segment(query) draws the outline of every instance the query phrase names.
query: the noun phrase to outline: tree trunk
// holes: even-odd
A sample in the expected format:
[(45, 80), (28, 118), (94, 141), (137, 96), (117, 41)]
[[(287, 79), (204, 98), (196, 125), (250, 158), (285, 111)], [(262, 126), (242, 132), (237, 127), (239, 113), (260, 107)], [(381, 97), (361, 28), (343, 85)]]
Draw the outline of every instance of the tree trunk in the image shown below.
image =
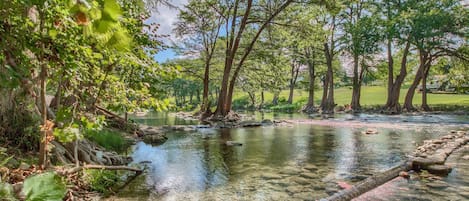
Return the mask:
[(264, 97), (265, 99), (264, 95), (264, 91), (262, 89), (261, 94), (261, 101), (258, 108), (261, 109), (263, 108), (264, 102)]
[(315, 80), (315, 62), (314, 64), (315, 57), (314, 48), (311, 53), (310, 53), (308, 49), (307, 48), (305, 52), (308, 60), (307, 65), (308, 63), (309, 81), (308, 97), (308, 101), (307, 103), (303, 109), (303, 112), (310, 113), (314, 112), (315, 108), (314, 107), (314, 100)]
[(353, 73), (353, 89), (352, 94), (351, 107), (354, 112), (357, 111), (359, 111), (361, 109), (360, 102), (360, 81), (358, 69), (358, 55), (354, 55), (353, 62), (354, 62)]
[(423, 70), (421, 65), (420, 65), (416, 74), (413, 82), (409, 88), (406, 95), (404, 105), (404, 109), (410, 112), (411, 111), (415, 111), (415, 109), (413, 105), (413, 100), (415, 92), (422, 78)]
[(325, 80), (323, 96), (321, 107), (322, 113), (328, 114), (329, 113), (334, 113), (334, 109), (335, 105), (334, 100), (334, 95), (333, 68), (332, 63), (333, 57), (333, 53), (331, 49), (330, 51), (329, 45), (328, 43), (324, 43), (324, 49), (326, 60), (327, 67), (327, 71)]
[(410, 112), (411, 111), (415, 111), (415, 109), (413, 105), (413, 100), (415, 93), (415, 91), (417, 88), (424, 75), (425, 71), (426, 65), (429, 65), (428, 53), (424, 51), (420, 50), (419, 53), (419, 58), (420, 62), (419, 67), (416, 74), (413, 82), (409, 88), (405, 98), (404, 107), (404, 109)]
[(201, 112), (203, 112), (207, 111), (208, 107), (208, 103), (209, 85), (209, 66), (210, 68), (209, 62), (211, 61), (206, 61), (205, 68), (203, 83), (203, 93), (202, 97)]
[(393, 68), (394, 62), (392, 54), (392, 43), (391, 39), (388, 39), (387, 44), (387, 48), (388, 66), (388, 79), (387, 94), (387, 98), (386, 107), (388, 108), (393, 105), (395, 105), (393, 98), (394, 77), (394, 72)]
[(391, 92), (388, 96), (386, 106), (386, 110), (391, 113), (399, 113), (401, 112), (401, 108), (399, 102), (400, 93), (401, 87), (407, 74), (407, 58), (409, 51), (410, 46), (410, 42), (408, 40), (407, 42), (403, 52), (403, 56), (401, 60), (400, 72), (395, 81), (391, 83), (391, 85), (387, 87), (390, 88)]
[(275, 92), (274, 92), (273, 96), (272, 103), (274, 106), (278, 105), (278, 102), (280, 93), (281, 92), (277, 91)]
[(289, 92), (288, 104), (292, 104), (293, 102), (294, 89), (295, 87), (299, 72), (299, 66), (295, 65), (295, 61), (293, 61), (291, 67), (291, 76), (289, 88), (290, 91)]
[(426, 65), (422, 78), (422, 104), (421, 106), (422, 110), (426, 111), (430, 111), (431, 110), (427, 103), (427, 91), (426, 82), (428, 75), (430, 67), (430, 65)]
[(251, 107), (254, 108), (255, 108), (255, 93), (253, 92), (248, 92), (249, 98), (250, 96), (251, 103)]
[(39, 159), (39, 163), (38, 164), (40, 168), (44, 168), (47, 167), (47, 114), (47, 110), (46, 97), (47, 68), (46, 64), (42, 64), (41, 67), (40, 80), (40, 84), (41, 92), (40, 90), (41, 104), (41, 117), (43, 125), (42, 125), (40, 141)]

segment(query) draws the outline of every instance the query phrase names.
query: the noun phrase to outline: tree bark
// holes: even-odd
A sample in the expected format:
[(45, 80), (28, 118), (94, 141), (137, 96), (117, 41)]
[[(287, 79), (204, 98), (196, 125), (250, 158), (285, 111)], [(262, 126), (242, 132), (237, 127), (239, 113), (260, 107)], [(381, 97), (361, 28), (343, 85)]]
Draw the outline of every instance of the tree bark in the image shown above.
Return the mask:
[(378, 174), (379, 175), (374, 175), (362, 181), (355, 185), (351, 188), (340, 191), (336, 193), (329, 197), (320, 200), (331, 201), (342, 201), (351, 200), (366, 192), (383, 184), (397, 177), (401, 171), (409, 171), (411, 168), (411, 164), (405, 161), (404, 163), (395, 167)]
[(419, 84), (423, 77), (424, 71), (428, 61), (428, 53), (422, 50), (419, 50), (419, 58), (420, 62), (419, 67), (416, 74), (413, 82), (409, 88), (406, 95), (404, 105), (404, 109), (410, 112), (411, 111), (415, 111), (415, 109), (413, 105), (413, 100), (415, 92)]
[[(400, 72), (395, 81), (390, 83), (392, 84), (387, 87), (389, 88), (391, 92), (388, 96), (386, 106), (385, 106), (387, 111), (393, 113), (399, 113), (401, 112), (401, 108), (399, 103), (400, 91), (405, 78), (407, 74), (407, 58), (409, 51), (410, 45), (410, 41), (407, 41), (406, 45), (403, 52), (403, 56), (401, 60)], [(391, 69), (393, 68), (389, 69), (387, 70), (393, 70)], [(391, 56), (393, 55), (389, 55), (387, 56)]]
[(299, 72), (299, 66), (295, 65), (295, 61), (293, 61), (291, 65), (291, 76), (289, 88), (289, 93), (288, 104), (292, 104), (293, 102), (294, 89), (295, 87)]
[(46, 64), (43, 63), (41, 66), (40, 80), (40, 84), (41, 92), (40, 90), (41, 104), (41, 118), (43, 123), (41, 131), (40, 143), (39, 156), (39, 162), (38, 164), (40, 168), (45, 168), (47, 165), (47, 110), (46, 97), (47, 68)]
[[(322, 113), (328, 114), (329, 113), (334, 113), (334, 109), (335, 105), (334, 100), (334, 95), (333, 68), (332, 63), (333, 57), (333, 53), (332, 49), (329, 48), (329, 44), (328, 43), (324, 43), (324, 51), (326, 59), (327, 69), (327, 70), (324, 87), (323, 97), (322, 101), (321, 106)], [(333, 48), (333, 46), (330, 47)]]
[(358, 64), (359, 60), (358, 55), (354, 55), (353, 58), (354, 62), (353, 73), (353, 89), (352, 94), (351, 107), (354, 112), (356, 111), (360, 111), (361, 108), (360, 103), (360, 90), (361, 86), (360, 85), (360, 81), (358, 69)]
[(310, 48), (312, 49), (311, 51), (311, 53), (307, 47), (305, 50), (305, 51), (307, 59), (308, 68), (309, 78), (308, 99), (308, 101), (304, 108), (303, 107), (303, 112), (310, 113), (314, 112), (314, 100), (315, 80), (316, 76), (315, 73), (315, 54), (314, 49)]
[(426, 84), (427, 78), (429, 73), (430, 65), (426, 65), (426, 66), (423, 73), (422, 80), (422, 104), (421, 106), (422, 110), (426, 111), (430, 111), (431, 110), (427, 103), (427, 89)]
[[(243, 54), (239, 62), (237, 63), (236, 68), (232, 75), (230, 80), (230, 75), (232, 68), (234, 66), (234, 58), (239, 48), (240, 41), (248, 21), (250, 14), (253, 1), (251, 0), (247, 0), (247, 5), (244, 13), (239, 24), (239, 28), (236, 28), (237, 11), (238, 7), (239, 1), (235, 1), (233, 16), (230, 30), (229, 34), (230, 41), (227, 40), (225, 66), (220, 94), (219, 95), (217, 108), (215, 112), (215, 118), (222, 117), (226, 116), (231, 109), (233, 92), (239, 72), (245, 61), (252, 50), (255, 43), (259, 37), (262, 32), (273, 19), (274, 18), (291, 3), (294, 1), (290, 0), (287, 1), (281, 6), (261, 25), (253, 39), (250, 42)], [(228, 32), (228, 22), (227, 24), (227, 34)], [(236, 37), (235, 34), (235, 30), (237, 30)]]

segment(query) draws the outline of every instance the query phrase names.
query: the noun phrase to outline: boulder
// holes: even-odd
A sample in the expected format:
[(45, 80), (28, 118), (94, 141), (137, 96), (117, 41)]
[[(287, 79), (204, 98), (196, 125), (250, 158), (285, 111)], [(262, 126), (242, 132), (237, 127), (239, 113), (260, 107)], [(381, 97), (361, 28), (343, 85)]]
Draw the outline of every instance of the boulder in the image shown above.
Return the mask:
[(155, 145), (159, 145), (164, 143), (168, 139), (165, 134), (161, 133), (150, 133), (143, 136), (143, 141), (148, 144)]

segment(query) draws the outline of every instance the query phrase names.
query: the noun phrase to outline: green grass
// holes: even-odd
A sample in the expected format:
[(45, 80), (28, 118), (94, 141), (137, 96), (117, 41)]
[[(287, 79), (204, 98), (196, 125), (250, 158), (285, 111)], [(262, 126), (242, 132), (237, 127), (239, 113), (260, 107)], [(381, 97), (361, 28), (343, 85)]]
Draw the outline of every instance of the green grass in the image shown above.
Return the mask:
[(116, 131), (105, 129), (94, 133), (90, 133), (86, 135), (86, 139), (87, 138), (92, 141), (105, 148), (106, 150), (115, 151), (119, 153), (125, 152), (130, 145), (130, 143), (124, 137), (122, 133)]
[[(382, 86), (363, 86), (361, 93), (361, 98), (360, 102), (362, 106), (368, 106), (383, 105), (386, 103), (387, 95), (387, 91), (386, 87)], [(436, 105), (448, 105), (469, 106), (469, 94), (437, 94), (427, 93), (427, 99), (429, 106)], [(339, 105), (350, 104), (351, 100), (352, 92), (352, 87), (341, 87), (334, 90), (335, 102)], [(308, 92), (304, 90), (300, 89), (296, 89), (294, 93), (294, 103), (303, 103), (307, 101), (308, 97)], [(417, 92), (416, 91), (413, 102), (416, 106), (421, 104), (422, 94)], [(323, 90), (315, 90), (315, 103), (319, 105), (321, 98)], [(405, 89), (401, 89), (400, 96), (400, 103), (403, 104), (405, 96), (407, 92), (407, 88), (403, 88)], [(238, 99), (248, 96), (243, 92), (237, 92), (234, 96), (234, 100)], [(265, 95), (265, 102), (270, 103), (274, 94), (266, 92)], [(280, 94), (280, 98), (288, 99), (289, 90), (283, 90)]]

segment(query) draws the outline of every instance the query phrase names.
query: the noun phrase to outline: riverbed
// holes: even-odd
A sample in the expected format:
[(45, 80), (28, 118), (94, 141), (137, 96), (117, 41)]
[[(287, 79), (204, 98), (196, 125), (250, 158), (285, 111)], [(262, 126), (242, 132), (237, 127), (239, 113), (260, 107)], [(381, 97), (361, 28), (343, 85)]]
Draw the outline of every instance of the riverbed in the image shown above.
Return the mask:
[[(338, 183), (354, 184), (374, 174), (394, 166), (405, 160), (406, 155), (412, 152), (418, 144), (422, 144), (424, 140), (436, 138), (447, 133), (451, 130), (469, 130), (468, 117), (445, 115), (423, 115), (417, 116), (401, 115), (395, 116), (373, 115), (339, 115), (330, 117), (264, 113), (246, 114), (250, 119), (289, 119), (292, 123), (282, 127), (268, 126), (249, 128), (219, 129), (205, 128), (190, 132), (174, 132), (168, 133), (169, 140), (161, 146), (152, 146), (139, 141), (132, 149), (133, 163), (146, 164), (147, 168), (146, 174), (138, 179), (112, 199), (117, 200), (314, 200), (328, 196), (340, 190)], [(193, 124), (197, 122), (179, 119), (173, 115), (152, 114), (146, 117), (137, 117), (135, 121), (153, 126), (165, 124), (174, 125), (182, 125)], [(444, 189), (435, 189), (436, 193), (429, 199), (446, 200)], [(383, 195), (391, 200), (396, 198), (397, 190)], [(243, 144), (241, 146), (228, 146), (225, 141), (235, 141)], [(371, 127), (379, 133), (370, 135), (363, 132)], [(451, 173), (449, 178), (459, 178), (457, 169)], [(455, 193), (452, 198), (464, 198)], [(381, 197), (383, 201), (386, 197)]]

